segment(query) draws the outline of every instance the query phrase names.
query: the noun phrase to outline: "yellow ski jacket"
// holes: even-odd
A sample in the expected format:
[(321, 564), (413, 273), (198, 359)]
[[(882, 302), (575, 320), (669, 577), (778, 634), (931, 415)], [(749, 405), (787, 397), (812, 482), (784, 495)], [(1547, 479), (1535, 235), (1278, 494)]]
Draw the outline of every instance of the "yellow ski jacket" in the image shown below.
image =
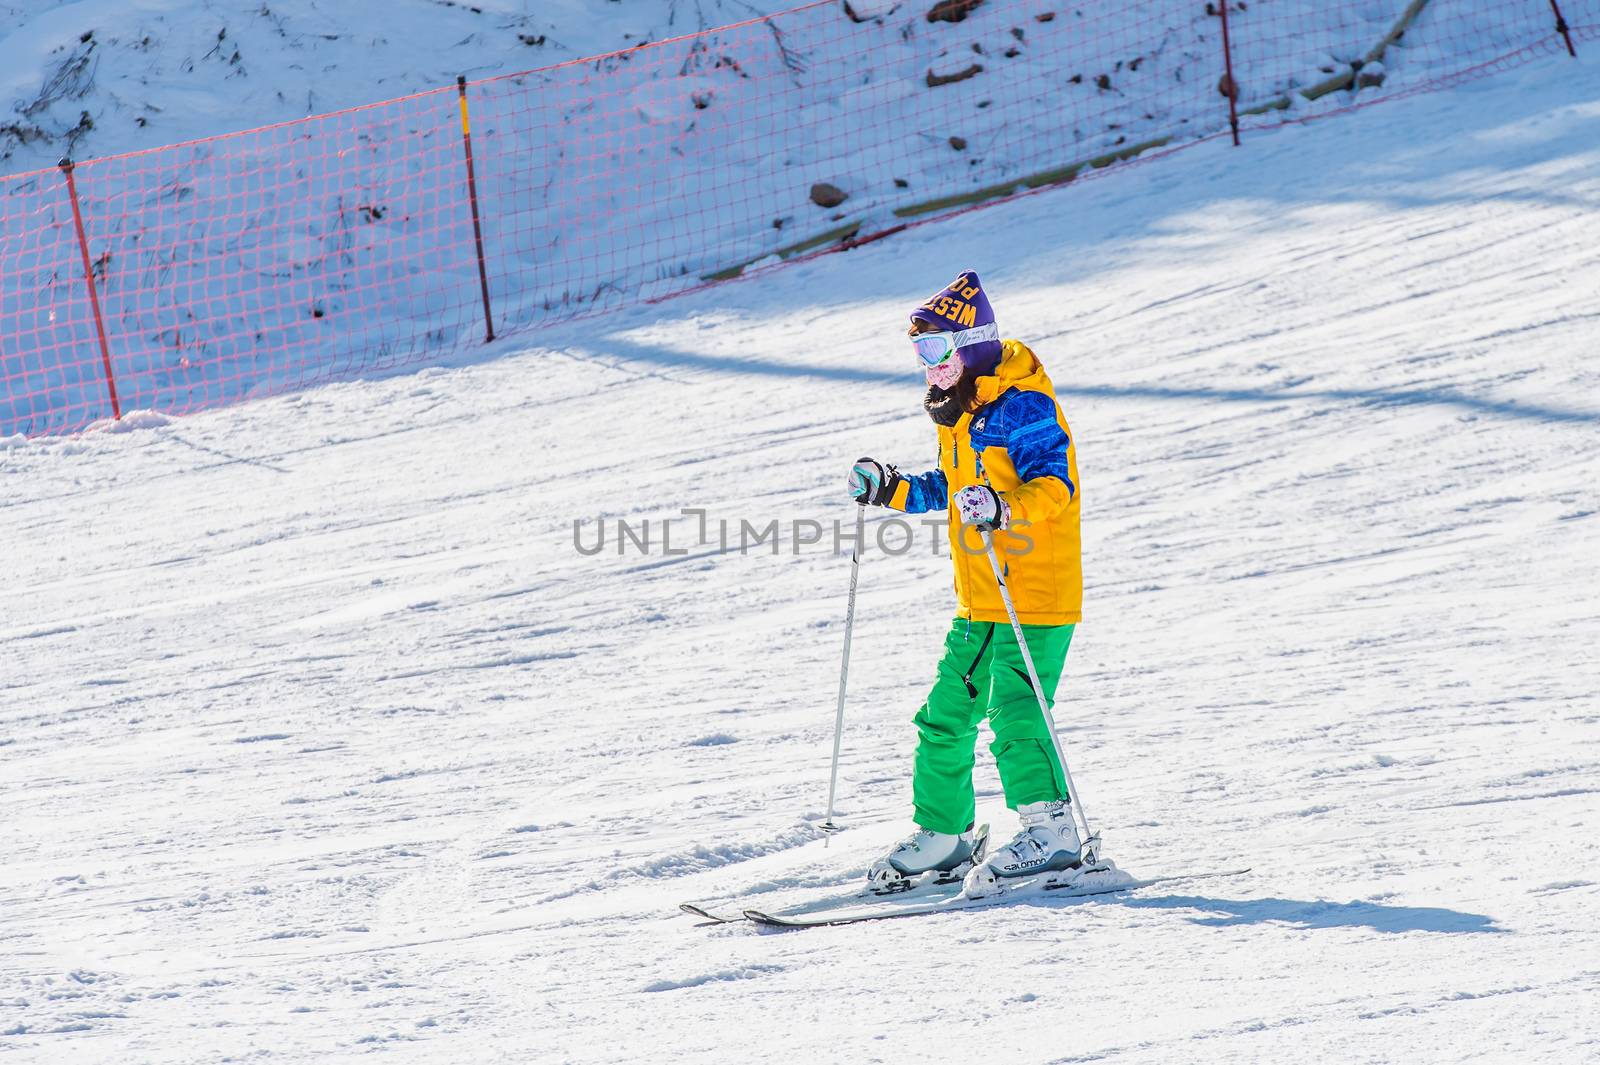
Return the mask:
[(1082, 587), (1079, 482), (1074, 441), (1049, 379), (1034, 353), (1018, 340), (1004, 340), (1001, 358), (993, 373), (977, 379), (978, 410), (962, 415), (953, 427), (939, 426), (939, 469), (903, 478), (889, 505), (908, 514), (948, 509), (958, 616), (978, 621), (1009, 621), (979, 532), (960, 525), (959, 513), (948, 505), (952, 495), (968, 485), (986, 484), (1002, 495), (1010, 507), (1010, 525), (993, 536), (1018, 616), (1022, 624), (1063, 625), (1081, 620)]

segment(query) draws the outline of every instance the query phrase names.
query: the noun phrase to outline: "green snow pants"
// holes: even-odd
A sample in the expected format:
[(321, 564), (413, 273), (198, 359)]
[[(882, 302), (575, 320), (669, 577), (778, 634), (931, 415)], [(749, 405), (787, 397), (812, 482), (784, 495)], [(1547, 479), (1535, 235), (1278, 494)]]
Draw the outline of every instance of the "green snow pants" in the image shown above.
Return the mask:
[[(957, 618), (947, 638), (933, 687), (914, 720), (919, 734), (913, 773), (914, 819), (919, 826), (939, 833), (961, 833), (975, 822), (975, 800), (972, 776), (979, 721), (987, 716), (994, 738), (989, 748), (996, 759), (1007, 805), (1013, 809), (1023, 804), (1067, 798), (1064, 777), (1010, 623), (971, 622)], [(1075, 625), (1022, 627), (1047, 700), (1053, 701)]]

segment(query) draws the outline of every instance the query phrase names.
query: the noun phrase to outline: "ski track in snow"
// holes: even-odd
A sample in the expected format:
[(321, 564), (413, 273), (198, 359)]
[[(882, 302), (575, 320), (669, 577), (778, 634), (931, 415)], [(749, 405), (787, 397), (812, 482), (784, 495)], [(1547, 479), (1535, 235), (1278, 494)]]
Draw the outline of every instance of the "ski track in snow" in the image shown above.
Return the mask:
[[(1600, 67), (1559, 58), (1459, 89), (1186, 155), (667, 304), (551, 332), (500, 359), (335, 387), (118, 433), (0, 445), (0, 820), (0, 1061), (77, 1062), (344, 1061), (376, 1050), (403, 1061), (906, 1061), (954, 1048), (1026, 1062), (1245, 1061), (1591, 1061), (1600, 1050), (1597, 850), (1600, 391), (1595, 349), (1600, 252)], [(660, 519), (703, 505), (713, 519), (851, 521), (842, 475), (857, 454), (931, 465), (934, 441), (899, 332), (906, 310), (966, 265), (981, 269), (1006, 333), (1034, 342), (1062, 393), (1082, 454), (1087, 605), (1057, 709), (1077, 778), (1111, 855), (1135, 876), (1249, 864), (1244, 879), (799, 933), (696, 924), (676, 904), (852, 885), (871, 854), (907, 829), (913, 714), (951, 612), (947, 562), (927, 548), (864, 560), (836, 837), (821, 834), (848, 563), (829, 552), (580, 556), (571, 518)], [(1009, 833), (991, 760), (979, 753), (980, 816)]]

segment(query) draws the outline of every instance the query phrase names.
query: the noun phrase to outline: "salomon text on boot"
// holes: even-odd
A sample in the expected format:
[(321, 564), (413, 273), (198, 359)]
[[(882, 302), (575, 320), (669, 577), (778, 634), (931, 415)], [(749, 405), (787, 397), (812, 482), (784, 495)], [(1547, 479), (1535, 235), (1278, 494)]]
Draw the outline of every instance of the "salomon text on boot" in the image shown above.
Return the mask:
[(1049, 873), (1067, 874), (1080, 867), (1082, 860), (1082, 845), (1069, 802), (1065, 799), (1021, 805), (1017, 809), (1022, 828), (1013, 840), (976, 864), (965, 876), (964, 893), (971, 897), (981, 897), (1004, 889), (1006, 883)]

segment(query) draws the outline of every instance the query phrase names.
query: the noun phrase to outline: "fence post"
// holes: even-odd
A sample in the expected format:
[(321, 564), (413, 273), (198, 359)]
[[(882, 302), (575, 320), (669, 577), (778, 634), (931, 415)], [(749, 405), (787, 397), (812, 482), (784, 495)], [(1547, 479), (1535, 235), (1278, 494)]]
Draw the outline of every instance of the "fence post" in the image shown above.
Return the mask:
[(476, 185), (474, 159), (472, 147), (465, 76), (458, 76), (457, 82), (459, 97), (465, 159), (482, 299), (486, 329), (486, 343), (495, 339), (492, 317)]
[(1221, 19), (1221, 30), (1226, 72), (1223, 87), (1224, 94), (1228, 99), (1231, 131), (1234, 146), (1240, 146), (1239, 124), (1236, 105), (1239, 93), (1233, 70), (1227, 8), (1229, 0), (1216, 0)]
[(95, 321), (108, 391), (115, 420), (120, 420), (121, 412), (110, 359), (106, 333), (81, 213), (74, 175), (74, 164), (70, 157), (65, 157), (58, 164), (65, 176), (71, 201), (76, 233), (81, 255), (85, 279), (88, 286)]
[(1570, 56), (1576, 59), (1576, 51), (1570, 33), (1569, 26), (1564, 17), (1557, 0), (1550, 0), (1550, 4), (1556, 20), (1556, 29), (1563, 37)]

